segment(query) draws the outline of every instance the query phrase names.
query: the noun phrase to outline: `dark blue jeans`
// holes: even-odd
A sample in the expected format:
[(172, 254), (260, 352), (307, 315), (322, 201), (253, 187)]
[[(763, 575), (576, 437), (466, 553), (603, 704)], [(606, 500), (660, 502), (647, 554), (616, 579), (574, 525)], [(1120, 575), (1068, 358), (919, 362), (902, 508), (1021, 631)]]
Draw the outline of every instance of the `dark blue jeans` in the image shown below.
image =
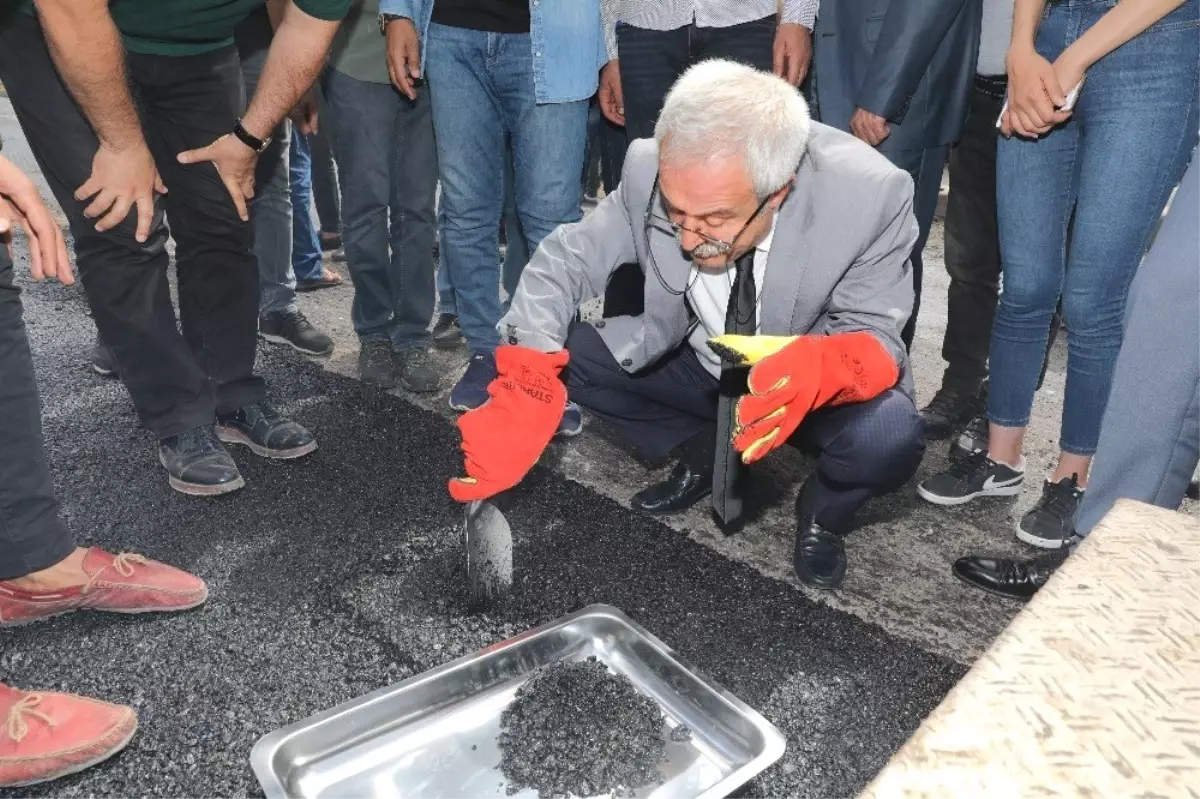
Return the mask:
[(535, 100), (530, 34), (497, 34), (430, 24), (426, 45), (427, 69), (442, 189), (443, 227), (441, 261), (448, 270), (462, 329), (472, 351), (491, 351), (499, 344), (498, 324), (501, 313), (499, 297), (498, 231), (505, 199), (505, 163), (511, 155), (514, 169), (513, 188), (517, 214), (527, 251), (532, 254), (545, 236), (558, 226), (581, 219), (581, 176), (586, 142), (587, 101), (539, 104)]
[(360, 81), (330, 68), (323, 79), (325, 99), (338, 123), (333, 141), (341, 178), (343, 233), (347, 264), (356, 290), (351, 313), (355, 329), (361, 340), (390, 340), (396, 349), (429, 344), (428, 327), (435, 303), (435, 276), (432, 250), (436, 234), (435, 198), (438, 171), (428, 88), (421, 88), (415, 103), (401, 95), (389, 84)]
[(296, 281), (319, 280), (322, 274), (322, 252), (316, 228), (313, 223), (311, 210), (312, 190), (312, 159), (308, 136), (293, 128), (290, 144), (289, 163), (290, 194), (292, 209), (292, 266)]
[[(1000, 140), (997, 157), (997, 192), (1003, 278), (1003, 288), (992, 336), (989, 416), (998, 426), (1027, 426), (1052, 316), (1061, 294), (1068, 339), (1067, 378), (1060, 443), (1065, 453), (1093, 455), (1120, 345), (1128, 289), (1156, 223), (1197, 142), (1200, 119), (1197, 88), (1197, 62), (1200, 57), (1200, 0), (1191, 0), (1091, 67), (1072, 119), (1035, 141), (1014, 137)], [(1049, 5), (1037, 35), (1037, 50), (1051, 61), (1109, 10), (1114, 0), (1063, 0)], [(1069, 249), (1066, 230), (1073, 211), (1074, 223)]]

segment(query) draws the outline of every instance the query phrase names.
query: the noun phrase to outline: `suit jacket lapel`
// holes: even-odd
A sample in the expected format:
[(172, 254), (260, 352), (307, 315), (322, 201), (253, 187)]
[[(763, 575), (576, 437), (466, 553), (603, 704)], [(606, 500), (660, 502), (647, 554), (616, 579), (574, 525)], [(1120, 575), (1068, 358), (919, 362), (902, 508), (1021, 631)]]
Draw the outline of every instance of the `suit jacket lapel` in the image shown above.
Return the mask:
[(806, 156), (802, 162), (792, 189), (780, 210), (769, 253), (762, 292), (760, 331), (768, 335), (786, 335), (790, 333), (792, 319), (805, 271), (809, 265), (809, 251), (805, 244), (805, 237), (812, 221), (811, 168), (810, 158)]

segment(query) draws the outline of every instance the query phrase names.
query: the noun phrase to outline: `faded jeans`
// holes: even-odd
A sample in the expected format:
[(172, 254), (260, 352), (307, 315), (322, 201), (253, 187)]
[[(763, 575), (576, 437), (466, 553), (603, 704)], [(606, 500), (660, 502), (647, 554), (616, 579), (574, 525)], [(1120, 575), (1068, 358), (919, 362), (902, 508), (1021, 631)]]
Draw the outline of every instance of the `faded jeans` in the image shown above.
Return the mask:
[[(427, 68), (442, 186), (443, 226), (442, 264), (448, 268), (462, 330), (472, 351), (491, 351), (499, 344), (498, 324), (501, 314), (499, 295), (498, 232), (505, 200), (505, 162), (511, 153), (515, 175), (513, 183), (516, 208), (528, 253), (535, 252), (542, 239), (558, 226), (581, 219), (581, 176), (586, 143), (587, 101), (535, 104), (529, 34), (497, 34), (430, 24), (426, 45)], [(504, 283), (515, 286), (516, 275), (507, 275)]]
[[(1197, 93), (1197, 61), (1200, 56), (1200, 0), (1191, 0), (1092, 66), (1072, 118), (1046, 135), (1033, 141), (1015, 136), (1000, 140), (997, 157), (997, 200), (1004, 286), (991, 337), (989, 417), (997, 426), (1027, 426), (1053, 314), (1061, 294), (1068, 339), (1067, 377), (1060, 441), (1063, 452), (1087, 456), (1095, 452), (1121, 340), (1127, 292), (1155, 225), (1196, 144), (1200, 121)], [(1115, 4), (1113, 0), (1063, 0), (1049, 5), (1037, 35), (1037, 51), (1052, 61)], [(1075, 216), (1069, 249), (1065, 238), (1073, 209)]]

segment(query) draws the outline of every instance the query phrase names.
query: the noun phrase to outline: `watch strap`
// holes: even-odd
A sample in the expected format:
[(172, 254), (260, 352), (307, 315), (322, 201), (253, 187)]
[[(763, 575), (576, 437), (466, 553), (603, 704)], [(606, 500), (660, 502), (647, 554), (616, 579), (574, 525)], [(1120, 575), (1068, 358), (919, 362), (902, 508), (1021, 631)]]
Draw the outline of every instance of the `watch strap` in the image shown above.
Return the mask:
[(237, 138), (257, 153), (263, 152), (269, 144), (271, 139), (261, 139), (248, 132), (242, 124), (241, 118), (235, 121), (232, 132)]

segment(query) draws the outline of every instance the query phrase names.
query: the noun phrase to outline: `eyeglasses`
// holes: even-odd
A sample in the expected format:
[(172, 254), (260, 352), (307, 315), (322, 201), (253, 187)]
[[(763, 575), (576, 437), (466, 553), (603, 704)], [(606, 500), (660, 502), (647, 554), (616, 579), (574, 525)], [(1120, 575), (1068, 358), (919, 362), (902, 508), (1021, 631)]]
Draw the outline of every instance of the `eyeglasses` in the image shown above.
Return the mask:
[(644, 222), (647, 229), (651, 227), (653, 223), (666, 226), (677, 240), (681, 240), (681, 233), (686, 231), (700, 238), (703, 242), (712, 246), (718, 251), (715, 255), (722, 256), (727, 255), (734, 250), (736, 243), (767, 205), (772, 195), (764, 198), (731, 241), (726, 241), (712, 236), (697, 230), (683, 226), (662, 215), (655, 212), (655, 199), (661, 197), (659, 185), (659, 178), (657, 174), (646, 209)]

